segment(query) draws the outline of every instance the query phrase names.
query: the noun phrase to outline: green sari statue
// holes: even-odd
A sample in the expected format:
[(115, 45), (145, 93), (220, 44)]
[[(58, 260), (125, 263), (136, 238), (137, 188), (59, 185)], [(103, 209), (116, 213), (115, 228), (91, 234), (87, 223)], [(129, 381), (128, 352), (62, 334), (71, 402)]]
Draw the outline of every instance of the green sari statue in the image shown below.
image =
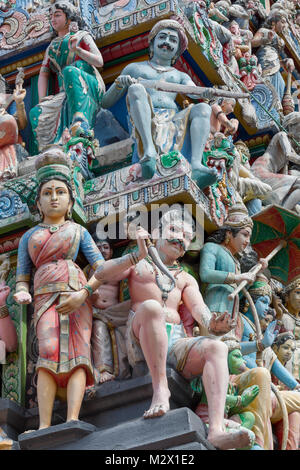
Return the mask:
[[(101, 67), (103, 63), (101, 54), (88, 31), (78, 31), (77, 24), (72, 21), (75, 15), (73, 6), (66, 1), (60, 0), (52, 6), (51, 23), (57, 35), (51, 42), (46, 51), (40, 72), (38, 82), (39, 104), (30, 110), (30, 119), (33, 132), (40, 152), (48, 145), (54, 143), (61, 143), (62, 135), (65, 129), (79, 124), (84, 133), (88, 136), (95, 123), (96, 115), (100, 108), (102, 98), (105, 88), (102, 78), (96, 67)], [(57, 94), (46, 96), (51, 71), (55, 74)]]

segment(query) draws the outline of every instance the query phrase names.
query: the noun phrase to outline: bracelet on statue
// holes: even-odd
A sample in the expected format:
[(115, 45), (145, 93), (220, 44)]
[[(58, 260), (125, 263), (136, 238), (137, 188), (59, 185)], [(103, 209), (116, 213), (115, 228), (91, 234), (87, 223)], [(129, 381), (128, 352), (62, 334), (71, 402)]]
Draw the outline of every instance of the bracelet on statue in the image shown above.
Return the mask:
[(93, 289), (87, 284), (83, 286), (82, 289), (85, 289), (88, 293), (88, 297), (90, 297), (93, 293)]
[(120, 84), (116, 82), (115, 85), (116, 89), (119, 90), (123, 90), (124, 88), (125, 87), (121, 85), (120, 87)]
[(20, 292), (24, 292), (29, 293), (27, 288), (24, 286), (19, 286), (21, 287), (17, 287), (16, 292), (16, 293)]
[(0, 306), (0, 319), (2, 319), (8, 316), (9, 315), (9, 311), (7, 306), (5, 304), (4, 306)]
[(240, 409), (242, 405), (242, 399), (240, 395), (237, 396), (237, 401), (234, 407), (236, 409)]
[(137, 254), (134, 252), (132, 252), (132, 256), (134, 260), (134, 264), (137, 264), (139, 262), (139, 258)]
[(257, 350), (258, 352), (262, 352), (265, 348), (262, 342), (263, 341), (257, 340), (256, 342)]

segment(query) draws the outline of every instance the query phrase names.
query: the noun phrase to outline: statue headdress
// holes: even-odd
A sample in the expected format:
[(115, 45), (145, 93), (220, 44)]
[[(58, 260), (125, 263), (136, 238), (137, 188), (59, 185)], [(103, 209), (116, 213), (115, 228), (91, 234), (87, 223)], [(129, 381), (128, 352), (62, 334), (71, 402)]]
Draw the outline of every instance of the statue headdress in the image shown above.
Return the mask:
[(272, 299), (272, 289), (267, 280), (268, 279), (265, 280), (261, 277), (250, 286), (249, 290), (249, 294), (251, 295), (258, 296), (263, 296), (267, 295), (268, 296)]
[(187, 49), (188, 43), (188, 39), (185, 32), (184, 28), (177, 20), (173, 19), (166, 19), (164, 20), (158, 21), (153, 27), (150, 32), (148, 38), (149, 45), (150, 43), (161, 30), (168, 28), (176, 30), (178, 32), (180, 45), (179, 44), (179, 49), (176, 55), (176, 59), (177, 58)]
[(294, 279), (282, 289), (282, 294), (284, 297), (288, 295), (291, 291), (297, 288), (300, 288), (300, 276), (299, 276)]
[(46, 150), (36, 158), (35, 164), (36, 172), (36, 178), (39, 184), (46, 180), (58, 178), (63, 180), (69, 183), (71, 182), (71, 169), (66, 155), (63, 151), (59, 146), (52, 146)]
[(251, 218), (248, 213), (247, 208), (242, 204), (237, 203), (229, 208), (228, 213), (227, 219), (225, 221), (223, 228), (236, 228), (241, 229), (245, 227), (250, 227), (252, 230), (253, 226), (253, 222)]

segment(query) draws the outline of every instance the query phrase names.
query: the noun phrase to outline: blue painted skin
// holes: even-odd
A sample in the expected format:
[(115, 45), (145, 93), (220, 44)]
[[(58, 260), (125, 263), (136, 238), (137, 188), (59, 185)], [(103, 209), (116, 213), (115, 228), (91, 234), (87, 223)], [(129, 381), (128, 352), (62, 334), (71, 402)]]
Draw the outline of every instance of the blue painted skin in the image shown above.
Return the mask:
[[(143, 143), (143, 155), (141, 161), (143, 179), (151, 179), (156, 170), (156, 164), (157, 152), (153, 140), (151, 130), (151, 123), (152, 111), (149, 102), (150, 97), (153, 109), (171, 109), (178, 110), (176, 99), (177, 93), (165, 92), (145, 88), (134, 80), (140, 78), (151, 80), (162, 80), (172, 83), (187, 85), (195, 85), (187, 74), (178, 70), (171, 66), (172, 60), (177, 54), (180, 43), (178, 32), (170, 28), (165, 28), (156, 35), (153, 42), (153, 56), (149, 62), (144, 61), (127, 65), (123, 70), (117, 80), (105, 94), (102, 103), (102, 108), (110, 108), (127, 92), (127, 99), (129, 103), (132, 118)], [(202, 189), (217, 181), (217, 170), (205, 167), (202, 163), (202, 155), (210, 130), (210, 120), (211, 110), (210, 106), (204, 103), (198, 103), (192, 107), (189, 117), (189, 126), (191, 142), (191, 157), (192, 177)], [(155, 67), (162, 67), (167, 69), (163, 72), (158, 72)]]
[[(245, 357), (247, 368), (253, 368), (257, 367), (256, 360), (256, 351), (257, 353), (256, 341), (249, 341), (250, 334), (255, 334), (255, 331), (247, 321), (243, 318), (244, 329), (241, 344), (241, 349), (242, 353)], [(276, 358), (271, 369), (271, 373), (276, 377), (290, 389), (293, 390), (299, 384), (284, 366)], [(271, 302), (270, 297), (266, 295), (258, 298), (255, 303), (255, 306), (259, 317), (264, 318), (267, 314), (268, 309)], [(267, 347), (271, 346), (278, 334), (274, 332), (276, 325), (276, 321), (272, 321), (266, 329), (262, 342), (266, 348)], [(250, 308), (244, 315), (254, 323), (254, 320)]]

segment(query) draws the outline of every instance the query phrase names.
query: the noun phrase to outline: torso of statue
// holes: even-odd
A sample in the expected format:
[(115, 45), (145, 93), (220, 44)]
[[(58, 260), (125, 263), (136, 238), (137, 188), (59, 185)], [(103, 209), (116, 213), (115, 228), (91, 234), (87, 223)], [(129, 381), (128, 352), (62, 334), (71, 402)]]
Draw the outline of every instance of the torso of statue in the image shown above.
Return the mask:
[(92, 300), (93, 306), (99, 309), (105, 309), (117, 304), (119, 300), (119, 282), (111, 282), (108, 284), (103, 284), (93, 293)]
[[(160, 289), (156, 280), (156, 269), (146, 260), (141, 260), (132, 271), (129, 280), (129, 286), (132, 305), (132, 310), (136, 311), (140, 304), (145, 301), (151, 299), (158, 301), (163, 307), (165, 315), (165, 321), (170, 323), (179, 324), (181, 320), (178, 311), (182, 297), (182, 293), (187, 283), (187, 278), (189, 274), (179, 268), (178, 270), (170, 270), (176, 279), (176, 285), (168, 294), (167, 298), (164, 303), (162, 296), (162, 290)], [(171, 281), (166, 275), (161, 275), (159, 281), (162, 285), (170, 287)]]
[[(134, 78), (138, 79), (139, 78), (156, 81), (165, 81), (171, 83), (181, 84), (188, 81), (191, 82), (191, 79), (184, 73), (179, 71), (171, 66), (162, 66), (155, 64), (150, 61), (145, 61), (143, 62), (131, 64), (123, 70), (122, 75), (129, 75)], [(153, 108), (164, 109), (172, 109), (177, 110), (178, 108), (175, 100), (178, 93), (164, 92), (147, 88), (147, 92), (151, 98)]]

